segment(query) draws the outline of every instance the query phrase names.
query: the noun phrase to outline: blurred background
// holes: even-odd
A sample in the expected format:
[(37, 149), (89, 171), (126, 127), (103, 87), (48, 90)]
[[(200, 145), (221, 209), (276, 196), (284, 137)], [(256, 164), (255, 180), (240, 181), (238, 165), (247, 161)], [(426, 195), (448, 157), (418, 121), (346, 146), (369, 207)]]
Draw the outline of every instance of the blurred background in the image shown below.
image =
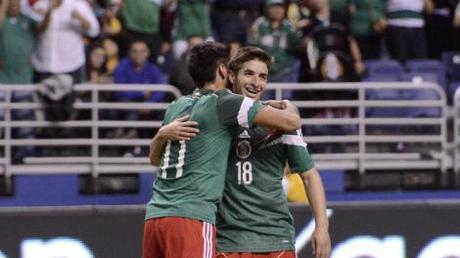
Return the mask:
[[(325, 184), (332, 242), (332, 258), (376, 257), (381, 258), (435, 258), (460, 257), (460, 157), (459, 153), (460, 59), (460, 3), (456, 0), (180, 0), (0, 0), (0, 258), (140, 258), (144, 205), (149, 200), (156, 169), (150, 166), (147, 157), (150, 140), (161, 125), (166, 107), (174, 99), (192, 92), (195, 86), (186, 70), (185, 57), (189, 48), (206, 40), (222, 42), (234, 53), (239, 47), (251, 45), (262, 48), (274, 58), (265, 99), (291, 99), (301, 111), (304, 138)], [(287, 172), (283, 182), (295, 221), (298, 257), (311, 257), (308, 242), (313, 230), (313, 222), (300, 178)]]

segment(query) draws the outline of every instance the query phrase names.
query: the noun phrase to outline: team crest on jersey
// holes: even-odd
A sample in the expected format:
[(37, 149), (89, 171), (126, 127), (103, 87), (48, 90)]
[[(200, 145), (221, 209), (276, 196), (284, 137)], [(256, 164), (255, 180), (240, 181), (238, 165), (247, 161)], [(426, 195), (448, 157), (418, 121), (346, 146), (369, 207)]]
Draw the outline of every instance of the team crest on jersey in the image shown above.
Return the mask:
[(247, 138), (245, 139), (251, 138), (251, 137), (247, 131), (248, 130), (244, 130), (239, 136), (239, 138)]
[(238, 142), (238, 143), (236, 147), (236, 152), (237, 156), (241, 159), (245, 159), (249, 157), (251, 154), (252, 150), (250, 142), (246, 140), (245, 140)]

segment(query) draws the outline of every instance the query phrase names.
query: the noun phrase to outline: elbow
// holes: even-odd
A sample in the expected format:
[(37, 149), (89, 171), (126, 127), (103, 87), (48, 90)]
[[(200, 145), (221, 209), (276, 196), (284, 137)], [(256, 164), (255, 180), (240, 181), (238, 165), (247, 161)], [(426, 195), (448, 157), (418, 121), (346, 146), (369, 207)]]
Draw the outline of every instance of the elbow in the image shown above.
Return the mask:
[(283, 127), (282, 129), (286, 131), (294, 131), (300, 128), (301, 126), (301, 118), (297, 115), (292, 115), (288, 117), (287, 117), (286, 121), (283, 125)]

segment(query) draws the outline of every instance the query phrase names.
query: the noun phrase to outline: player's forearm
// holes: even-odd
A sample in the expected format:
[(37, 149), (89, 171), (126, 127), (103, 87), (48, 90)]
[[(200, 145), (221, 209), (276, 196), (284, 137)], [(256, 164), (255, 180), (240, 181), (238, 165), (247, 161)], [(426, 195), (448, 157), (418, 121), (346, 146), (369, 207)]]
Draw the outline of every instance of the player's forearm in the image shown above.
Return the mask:
[(150, 164), (154, 166), (159, 166), (163, 152), (164, 148), (167, 144), (167, 140), (163, 137), (161, 133), (161, 128), (152, 140), (150, 144), (150, 149), (149, 156)]
[(287, 109), (280, 110), (270, 107), (266, 107), (258, 112), (254, 119), (254, 125), (259, 126), (265, 127), (283, 132), (289, 132), (297, 130), (301, 127), (301, 118), (297, 113), (286, 110)]
[(326, 212), (326, 200), (325, 193), (322, 181), (320, 176), (316, 168), (314, 168), (311, 170), (303, 173), (302, 177), (306, 186), (307, 197), (312, 208), (314, 219), (315, 217), (316, 228), (320, 228), (328, 231), (329, 224)]

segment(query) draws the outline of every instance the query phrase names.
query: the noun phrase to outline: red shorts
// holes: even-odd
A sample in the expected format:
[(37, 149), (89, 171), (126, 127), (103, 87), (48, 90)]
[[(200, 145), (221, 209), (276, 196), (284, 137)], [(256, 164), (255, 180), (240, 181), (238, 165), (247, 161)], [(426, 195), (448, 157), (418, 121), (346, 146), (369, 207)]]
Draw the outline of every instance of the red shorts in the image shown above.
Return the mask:
[(219, 253), (217, 254), (217, 258), (295, 258), (297, 257), (295, 251), (291, 250), (285, 250), (287, 251), (269, 252), (229, 252)]
[(146, 220), (144, 225), (143, 258), (216, 258), (215, 245), (215, 226), (209, 223), (192, 219), (177, 217), (163, 217)]

